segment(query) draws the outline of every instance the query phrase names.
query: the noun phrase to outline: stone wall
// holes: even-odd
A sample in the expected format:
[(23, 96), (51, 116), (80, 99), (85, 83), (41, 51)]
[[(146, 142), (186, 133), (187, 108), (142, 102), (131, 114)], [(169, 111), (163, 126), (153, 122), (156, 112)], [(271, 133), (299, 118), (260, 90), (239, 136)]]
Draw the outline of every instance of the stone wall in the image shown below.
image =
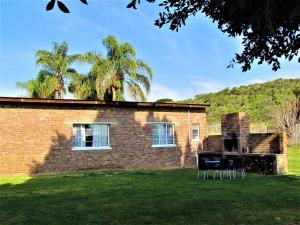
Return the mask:
[[(205, 109), (140, 108), (93, 106), (75, 106), (69, 105), (65, 106), (52, 104), (45, 105), (41, 104), (23, 104), (1, 103), (0, 108), (0, 175), (38, 174), (97, 169), (126, 168), (132, 169), (137, 168), (174, 168), (195, 166), (195, 150), (202, 147), (202, 141), (206, 136), (206, 116)], [(86, 150), (78, 151), (72, 150), (72, 128), (74, 122), (86, 123), (93, 122), (108, 122), (110, 126), (110, 150)], [(175, 127), (175, 141), (176, 147), (158, 148), (152, 147), (152, 137), (151, 122), (172, 122)], [(193, 148), (189, 146), (189, 138), (188, 111), (190, 111), (190, 123), (200, 123), (200, 141), (192, 142)]]

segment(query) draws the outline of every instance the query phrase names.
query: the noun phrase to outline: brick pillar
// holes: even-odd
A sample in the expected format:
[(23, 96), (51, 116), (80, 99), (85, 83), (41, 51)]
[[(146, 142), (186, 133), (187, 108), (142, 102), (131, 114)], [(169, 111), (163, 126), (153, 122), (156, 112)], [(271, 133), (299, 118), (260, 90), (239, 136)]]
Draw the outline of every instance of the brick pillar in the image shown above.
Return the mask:
[(287, 133), (285, 132), (281, 132), (283, 133), (279, 133), (280, 153), (279, 151), (280, 154), (277, 154), (276, 157), (276, 170), (277, 174), (287, 173), (288, 171), (288, 140)]
[(247, 151), (249, 144), (250, 131), (249, 122), (249, 116), (247, 113), (241, 112), (239, 114), (238, 112), (239, 120), (240, 137), (239, 140), (239, 151), (242, 153), (248, 152)]
[(236, 149), (239, 153), (246, 152), (249, 144), (250, 131), (249, 128), (249, 117), (247, 113), (242, 112), (239, 112), (235, 113), (231, 113), (223, 115), (221, 121), (221, 130), (222, 134), (223, 144), (222, 150), (227, 151), (225, 144), (225, 142), (230, 142), (230, 140), (232, 140), (236, 139), (237, 141), (237, 149)]

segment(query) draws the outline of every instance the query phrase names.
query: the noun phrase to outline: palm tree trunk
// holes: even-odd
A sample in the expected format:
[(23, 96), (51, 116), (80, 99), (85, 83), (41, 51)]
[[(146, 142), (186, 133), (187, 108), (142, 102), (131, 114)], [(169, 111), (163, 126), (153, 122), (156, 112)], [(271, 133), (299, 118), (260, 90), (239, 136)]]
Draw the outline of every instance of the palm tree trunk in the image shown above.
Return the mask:
[(56, 88), (55, 93), (54, 99), (60, 99), (60, 96), (58, 88), (57, 90)]
[(104, 97), (104, 101), (107, 102), (113, 102), (115, 99), (115, 89), (116, 88), (112, 87), (110, 89), (105, 92)]
[(63, 80), (60, 74), (57, 74), (56, 76), (57, 82), (55, 91), (55, 95), (54, 98), (57, 99), (61, 99), (61, 94), (63, 86)]
[(115, 101), (116, 99), (115, 87), (112, 87), (111, 94), (112, 92), (112, 101)]

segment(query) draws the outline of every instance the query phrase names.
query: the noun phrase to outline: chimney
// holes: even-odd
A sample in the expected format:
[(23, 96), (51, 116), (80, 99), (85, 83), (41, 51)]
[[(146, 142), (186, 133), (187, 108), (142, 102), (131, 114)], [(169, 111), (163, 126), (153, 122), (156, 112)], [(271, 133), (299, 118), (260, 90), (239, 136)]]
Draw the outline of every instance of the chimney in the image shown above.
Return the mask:
[(247, 113), (242, 112), (238, 112), (236, 113), (232, 113), (223, 115), (221, 121), (221, 129), (223, 142), (222, 149), (223, 152), (229, 152), (246, 153), (248, 148), (249, 136), (249, 117)]

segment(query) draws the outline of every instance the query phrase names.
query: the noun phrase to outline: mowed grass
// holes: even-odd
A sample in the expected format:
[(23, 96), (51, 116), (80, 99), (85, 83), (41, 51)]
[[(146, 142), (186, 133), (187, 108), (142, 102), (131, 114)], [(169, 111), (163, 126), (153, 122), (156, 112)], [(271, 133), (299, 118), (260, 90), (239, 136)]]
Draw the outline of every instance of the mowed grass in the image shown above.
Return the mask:
[(300, 148), (289, 148), (290, 174), (282, 176), (267, 176), (252, 174), (247, 174), (246, 180), (197, 180), (197, 169), (184, 169), (168, 171), (147, 171), (91, 172), (32, 177), (0, 177), (0, 223), (5, 225), (14, 224), (41, 224), (45, 225), (52, 224), (58, 225), (63, 224), (81, 225), (90, 224), (185, 224), (254, 224), (258, 225), (265, 224), (286, 224), (291, 225), (300, 223)]
[(288, 152), (289, 150), (288, 154), (289, 172), (289, 174), (294, 174), (300, 176), (300, 147), (289, 147)]

